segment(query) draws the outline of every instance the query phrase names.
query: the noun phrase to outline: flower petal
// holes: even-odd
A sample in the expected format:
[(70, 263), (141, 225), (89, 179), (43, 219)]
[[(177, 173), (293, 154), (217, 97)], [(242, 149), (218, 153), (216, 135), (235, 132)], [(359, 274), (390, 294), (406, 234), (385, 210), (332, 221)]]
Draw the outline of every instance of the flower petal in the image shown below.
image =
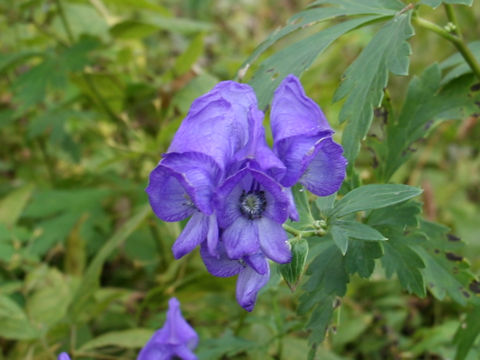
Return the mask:
[(217, 215), (213, 214), (209, 216), (208, 230), (207, 235), (207, 244), (209, 251), (212, 256), (218, 256), (217, 249), (219, 237), (219, 230), (216, 216)]
[(180, 302), (175, 298), (171, 298), (169, 301), (169, 307), (167, 312), (166, 321), (163, 328), (158, 331), (158, 336), (156, 341), (171, 345), (184, 345), (194, 349), (198, 343), (198, 336), (195, 331), (187, 322), (183, 317), (180, 308)]
[(293, 75), (288, 75), (280, 84), (276, 90), (272, 101), (271, 120), (272, 131), (275, 143), (289, 137), (300, 135), (314, 136), (326, 131), (332, 130), (319, 106), (311, 99), (307, 97), (301, 84), (298, 78)]
[(342, 146), (334, 142), (330, 136), (319, 141), (315, 146), (315, 151), (308, 160), (308, 166), (305, 172), (300, 179), (300, 183), (304, 185), (311, 192), (319, 196), (327, 196), (338, 191), (345, 177), (346, 171), (347, 160), (342, 156), (343, 150)]
[(289, 204), (289, 208), (288, 206), (289, 212), (289, 217), (294, 221), (299, 221), (299, 214), (297, 210), (295, 202), (291, 188), (285, 188), (285, 192), (288, 198)]
[[(173, 351), (173, 355), (177, 355), (172, 358), (174, 359), (178, 357), (179, 359), (186, 360), (195, 360), (199, 359), (197, 357), (188, 347), (184, 346), (177, 346)], [(151, 358), (154, 359), (156, 360), (156, 358)]]
[(66, 352), (63, 352), (59, 354), (57, 360), (71, 360), (69, 356)]
[(274, 220), (279, 223), (282, 223), (286, 221), (288, 217), (289, 206), (289, 202), (287, 194), (282, 186), (273, 179), (262, 172), (252, 169), (248, 169), (253, 177), (261, 186), (265, 192), (266, 204), (266, 208), (263, 216)]
[(262, 287), (266, 285), (270, 277), (269, 267), (267, 272), (263, 275), (261, 275), (251, 268), (248, 265), (239, 275), (237, 280), (236, 293), (237, 302), (247, 311), (252, 311), (255, 305), (258, 292)]
[(291, 261), (291, 253), (286, 232), (281, 225), (274, 221), (264, 217), (258, 220), (257, 219), (258, 229), (258, 236), (260, 243), (260, 247), (265, 255), (272, 260), (278, 263), (287, 263)]
[(209, 216), (203, 214), (199, 212), (195, 212), (184, 228), (180, 235), (175, 242), (172, 247), (172, 251), (176, 260), (182, 257), (193, 250), (197, 246), (207, 239), (208, 228), (209, 220)]
[(247, 117), (248, 109), (252, 106), (256, 107), (256, 99), (254, 91), (250, 86), (230, 81), (218, 83), (211, 91), (194, 101), (187, 116), (182, 122), (167, 152), (200, 152), (212, 157), (223, 171), (234, 161), (235, 153), (246, 145), (248, 138), (248, 122)]
[(204, 263), (209, 273), (215, 276), (220, 277), (230, 277), (236, 275), (243, 270), (244, 266), (237, 260), (232, 260), (228, 258), (222, 243), (219, 243), (218, 250), (217, 248), (218, 257), (212, 256), (210, 251), (204, 243), (200, 248), (200, 253)]
[(249, 134), (248, 142), (244, 148), (237, 152), (236, 157), (238, 168), (242, 168), (245, 161), (248, 161), (258, 169), (272, 175), (275, 178), (281, 178), (286, 170), (285, 166), (268, 145), (265, 138), (265, 130), (262, 124), (264, 113), (255, 107), (251, 107), (248, 112)]
[(258, 273), (262, 275), (266, 274), (267, 273), (269, 269), (269, 265), (267, 260), (263, 254), (262, 253), (258, 253), (244, 258), (245, 262)]
[(259, 250), (258, 236), (257, 227), (254, 221), (249, 220), (241, 216), (232, 224), (223, 231), (222, 238), (228, 257), (232, 259), (239, 259), (257, 253)]
[(179, 221), (188, 217), (194, 213), (195, 209), (191, 202), (190, 197), (182, 183), (183, 177), (171, 169), (165, 167), (160, 164), (151, 172), (149, 184), (146, 189), (149, 199), (150, 204), (155, 214), (161, 219), (165, 221)]

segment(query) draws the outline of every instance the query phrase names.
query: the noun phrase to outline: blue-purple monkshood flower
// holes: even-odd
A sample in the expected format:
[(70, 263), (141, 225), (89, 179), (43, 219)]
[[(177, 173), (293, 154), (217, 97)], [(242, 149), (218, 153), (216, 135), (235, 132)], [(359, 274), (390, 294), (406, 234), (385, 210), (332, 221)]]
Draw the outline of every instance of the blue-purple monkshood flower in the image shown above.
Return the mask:
[(256, 108), (257, 102), (254, 91), (250, 86), (230, 81), (224, 81), (215, 86), (211, 91), (194, 101), (189, 112), (174, 137), (167, 153), (150, 175), (150, 180), (146, 191), (155, 214), (164, 221), (177, 221), (192, 217), (172, 248), (175, 258), (180, 258), (191, 251), (206, 238), (210, 250), (214, 255), (218, 238), (218, 227), (216, 217), (213, 211), (213, 196), (217, 187), (226, 176), (229, 168), (235, 167), (237, 152), (246, 146), (249, 136), (249, 125), (248, 112), (251, 107)]
[(152, 337), (142, 349), (138, 355), (137, 360), (172, 360), (178, 358), (185, 360), (196, 360), (197, 358), (193, 351), (196, 347), (198, 343), (198, 336), (193, 328), (186, 322), (181, 313), (179, 301), (175, 298), (169, 299), (169, 306), (164, 326), (154, 333)]
[(238, 260), (233, 260), (228, 257), (223, 242), (219, 242), (217, 252), (218, 256), (212, 256), (204, 242), (200, 248), (200, 253), (207, 269), (213, 275), (219, 277), (229, 277), (238, 275), (236, 289), (236, 298), (239, 305), (249, 312), (254, 308), (259, 290), (267, 284), (270, 277), (270, 268), (267, 260), (264, 255), (260, 252), (256, 254), (248, 256)]
[(289, 75), (282, 82), (276, 90), (273, 99), (270, 119), (274, 141), (273, 151), (283, 162), (288, 170), (280, 182), (283, 186), (290, 187), (299, 182), (305, 186), (311, 192), (319, 196), (326, 196), (338, 191), (345, 177), (346, 159), (342, 156), (343, 150), (342, 146), (334, 142), (332, 138), (333, 132), (319, 106), (311, 99), (307, 97), (298, 78), (293, 75)]
[(217, 216), (219, 225), (222, 230), (221, 238), (227, 255), (230, 259), (239, 260), (260, 252), (273, 261), (280, 263), (288, 263), (292, 259), (287, 234), (281, 225), (288, 219), (289, 200), (284, 188), (273, 179), (261, 171), (248, 165), (228, 178), (218, 190), (216, 199), (217, 205)]
[(71, 360), (69, 355), (65, 352), (63, 352), (59, 354), (57, 358), (57, 360)]

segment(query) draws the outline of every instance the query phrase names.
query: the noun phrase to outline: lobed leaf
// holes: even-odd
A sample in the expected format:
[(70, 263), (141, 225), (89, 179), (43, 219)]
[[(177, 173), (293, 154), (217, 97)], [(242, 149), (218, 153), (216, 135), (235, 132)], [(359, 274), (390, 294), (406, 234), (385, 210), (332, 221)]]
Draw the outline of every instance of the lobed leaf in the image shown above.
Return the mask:
[(387, 84), (389, 72), (399, 75), (408, 75), (410, 47), (407, 41), (414, 33), (411, 23), (411, 10), (406, 13), (401, 13), (386, 23), (377, 33), (355, 61), (349, 67), (344, 74), (344, 80), (340, 85), (334, 97), (334, 102), (346, 98), (339, 116), (339, 122), (347, 122), (342, 139), (342, 143), (344, 147), (344, 154), (352, 167), (360, 148), (360, 143), (367, 133), (373, 118), (373, 109), (381, 104), (384, 89)]
[(342, 35), (352, 30), (376, 20), (384, 18), (384, 15), (371, 15), (346, 21), (332, 26), (293, 44), (279, 51), (261, 63), (258, 69), (252, 77), (249, 83), (255, 90), (257, 96), (260, 109), (264, 109), (270, 101), (276, 88), (285, 77), (290, 74), (294, 74), (299, 77), (327, 47)]

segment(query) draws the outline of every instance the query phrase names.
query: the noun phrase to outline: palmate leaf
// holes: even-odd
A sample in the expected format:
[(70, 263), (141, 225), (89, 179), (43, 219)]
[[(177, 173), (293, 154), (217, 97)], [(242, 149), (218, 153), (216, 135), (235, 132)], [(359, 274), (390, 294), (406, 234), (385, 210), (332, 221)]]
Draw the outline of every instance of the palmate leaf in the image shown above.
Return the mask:
[[(379, 0), (361, 0), (351, 1), (345, 0), (333, 1), (317, 1), (311, 4), (308, 9), (300, 12), (292, 16), (287, 22), (286, 26), (270, 34), (268, 38), (257, 47), (241, 66), (240, 73), (245, 72), (254, 61), (267, 49), (279, 40), (297, 30), (325, 21), (333, 19), (337, 17), (359, 15), (377, 15), (394, 16), (396, 12), (402, 9), (404, 5), (400, 1), (396, 0), (385, 1)], [(319, 5), (332, 5), (329, 7), (316, 7)]]
[(384, 15), (371, 15), (346, 21), (328, 28), (293, 44), (276, 53), (262, 62), (258, 69), (253, 76), (249, 83), (255, 90), (258, 100), (260, 109), (264, 109), (270, 101), (276, 88), (283, 79), (289, 74), (294, 74), (298, 76), (310, 66), (320, 53), (321, 53), (332, 43), (341, 36), (350, 31), (361, 26), (384, 17)]
[(395, 229), (384, 229), (382, 232), (388, 236), (389, 240), (383, 243), (384, 247), (384, 255), (381, 259), (382, 264), (385, 269), (387, 277), (391, 277), (393, 273), (396, 273), (402, 286), (410, 293), (414, 293), (423, 298), (426, 294), (424, 278), (421, 270), (425, 268), (424, 262), (417, 252), (411, 248), (418, 243), (425, 240), (421, 235), (416, 234), (405, 236), (402, 232), (398, 233)]
[(374, 144), (379, 159), (381, 176), (386, 182), (395, 172), (411, 155), (410, 148), (414, 142), (425, 136), (433, 125), (440, 120), (464, 116), (470, 111), (467, 107), (475, 102), (475, 97), (468, 96), (473, 79), (469, 78), (457, 79), (441, 89), (441, 73), (439, 65), (435, 64), (428, 68), (418, 77), (414, 77), (410, 83), (404, 105), (397, 121), (390, 121), (387, 126), (386, 135), (386, 141)]
[(330, 239), (328, 244), (312, 262), (309, 266), (306, 273), (308, 279), (303, 287), (304, 293), (301, 295), (298, 310), (299, 314), (304, 314), (311, 310), (310, 318), (306, 327), (311, 330), (310, 339), (310, 343), (318, 343), (323, 340), (334, 309), (334, 301), (336, 297), (345, 295), (347, 283), (349, 282), (349, 276), (345, 268), (345, 258), (337, 247)]
[(422, 243), (415, 246), (416, 251), (424, 261), (425, 267), (422, 272), (430, 291), (437, 299), (442, 300), (448, 295), (459, 304), (464, 305), (476, 298), (480, 290), (477, 287), (477, 281), (469, 269), (469, 264), (460, 256), (454, 252), (463, 245), (459, 239), (453, 236), (448, 236), (448, 228), (439, 224), (426, 221), (421, 221), (420, 226), (420, 230), (428, 237), (428, 241)]
[(397, 15), (382, 27), (355, 61), (345, 72), (343, 81), (335, 94), (334, 101), (338, 101), (344, 98), (346, 99), (340, 113), (340, 122), (348, 121), (342, 139), (346, 157), (349, 161), (351, 167), (359, 151), (361, 140), (365, 137), (373, 119), (373, 109), (379, 105), (383, 97), (383, 90), (387, 84), (389, 72), (399, 75), (408, 75), (410, 47), (407, 41), (414, 33), (411, 23), (411, 11), (409, 10), (405, 13), (401, 13)]
[(418, 217), (420, 213), (420, 204), (413, 202), (408, 202), (393, 205), (379, 209), (374, 210), (367, 216), (367, 224), (379, 230), (389, 241), (382, 242), (384, 255), (381, 259), (382, 264), (386, 271), (386, 275), (389, 277), (396, 273), (402, 286), (408, 291), (419, 296), (425, 296), (425, 281), (422, 270), (425, 268), (425, 264), (421, 257), (416, 250), (416, 246), (423, 243), (427, 240), (424, 234), (418, 230)]

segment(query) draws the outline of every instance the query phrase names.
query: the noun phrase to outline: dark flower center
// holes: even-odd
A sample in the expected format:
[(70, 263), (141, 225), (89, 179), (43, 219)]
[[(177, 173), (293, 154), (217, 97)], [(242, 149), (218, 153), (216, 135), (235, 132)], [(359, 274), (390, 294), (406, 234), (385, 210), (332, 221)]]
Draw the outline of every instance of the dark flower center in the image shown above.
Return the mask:
[(195, 205), (188, 194), (186, 193), (183, 194), (184, 200), (182, 204), (183, 206), (195, 208), (196, 210), (196, 206)]
[(266, 208), (267, 203), (266, 201), (265, 192), (260, 190), (251, 190), (248, 192), (242, 191), (240, 198), (240, 210), (242, 214), (250, 220), (255, 219), (261, 218), (262, 215)]

